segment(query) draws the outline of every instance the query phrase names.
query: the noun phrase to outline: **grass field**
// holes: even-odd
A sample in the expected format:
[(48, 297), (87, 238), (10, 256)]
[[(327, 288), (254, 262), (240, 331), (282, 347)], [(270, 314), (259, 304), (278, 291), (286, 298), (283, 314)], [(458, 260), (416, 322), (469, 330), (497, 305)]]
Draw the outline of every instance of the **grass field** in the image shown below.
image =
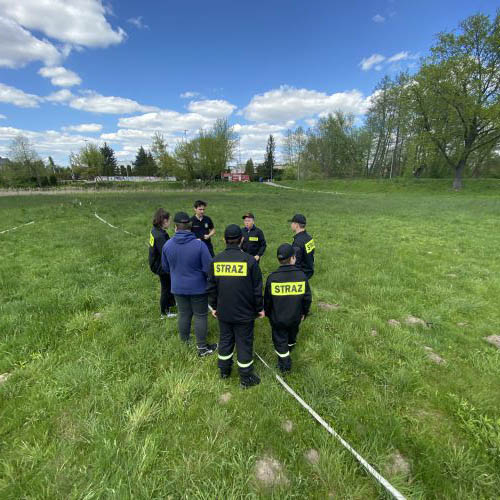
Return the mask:
[[(468, 181), (464, 192), (453, 193), (447, 181), (399, 184), (360, 182), (284, 183), (304, 190), (298, 191), (255, 185), (203, 192), (72, 193), (47, 196), (0, 197), (0, 231), (34, 220), (35, 224), (0, 235), (0, 372), (11, 376), (0, 384), (0, 498), (71, 498), (310, 498), (363, 499), (388, 497), (359, 464), (276, 383), (271, 372), (255, 362), (263, 384), (243, 392), (234, 373), (229, 382), (219, 380), (215, 357), (201, 360), (178, 341), (175, 322), (159, 320), (159, 280), (148, 271), (146, 246), (152, 213), (158, 206), (191, 212), (192, 202), (200, 196), (209, 203), (207, 212), (216, 223), (215, 251), (223, 250), (221, 235), (226, 224), (241, 223), (241, 213), (252, 209), (269, 243), (262, 267), (265, 275), (276, 267), (276, 246), (292, 239), (287, 219), (296, 212), (306, 213), (316, 244), (316, 273), (312, 280), (313, 314), (302, 326), (288, 383), (408, 498), (486, 499), (500, 497), (500, 350), (483, 339), (500, 333), (500, 183)], [(281, 462), (286, 481), (268, 488), (255, 479), (255, 463), (265, 456)], [(267, 320), (259, 320), (256, 329), (256, 350), (269, 362), (276, 363)], [(319, 452), (319, 462), (311, 465), (303, 455), (312, 448)], [(97, 221), (94, 211), (109, 222), (134, 234), (129, 235)], [(406, 325), (408, 315), (423, 319), (431, 326)], [(217, 323), (210, 319), (210, 339), (217, 339)], [(294, 425), (290, 433), (281, 427), (287, 419)], [(437, 363), (429, 357), (433, 352), (445, 361)], [(226, 403), (219, 400), (226, 392), (233, 397)], [(324, 310), (320, 302), (339, 306)], [(337, 195), (312, 191), (343, 192)]]

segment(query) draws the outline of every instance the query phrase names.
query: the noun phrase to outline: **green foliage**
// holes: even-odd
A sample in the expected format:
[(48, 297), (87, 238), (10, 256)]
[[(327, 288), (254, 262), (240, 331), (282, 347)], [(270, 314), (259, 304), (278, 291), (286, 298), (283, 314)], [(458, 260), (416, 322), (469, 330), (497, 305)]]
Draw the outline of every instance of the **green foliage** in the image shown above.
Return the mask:
[(108, 176), (114, 176), (118, 174), (118, 167), (117, 162), (115, 156), (114, 150), (105, 142), (103, 146), (99, 149), (103, 158), (102, 170), (101, 175)]
[(94, 179), (95, 177), (103, 174), (105, 159), (100, 149), (95, 143), (87, 142), (79, 151), (77, 154), (72, 153), (70, 156), (70, 161), (72, 172), (78, 177), (86, 179)]
[(158, 168), (154, 159), (151, 152), (146, 152), (141, 145), (137, 152), (135, 161), (134, 162), (134, 169), (133, 174), (139, 176), (155, 176), (158, 172)]
[(175, 175), (176, 165), (175, 159), (169, 153), (167, 149), (168, 146), (162, 134), (156, 131), (152, 138), (151, 152), (153, 156), (158, 167), (158, 174), (163, 177)]

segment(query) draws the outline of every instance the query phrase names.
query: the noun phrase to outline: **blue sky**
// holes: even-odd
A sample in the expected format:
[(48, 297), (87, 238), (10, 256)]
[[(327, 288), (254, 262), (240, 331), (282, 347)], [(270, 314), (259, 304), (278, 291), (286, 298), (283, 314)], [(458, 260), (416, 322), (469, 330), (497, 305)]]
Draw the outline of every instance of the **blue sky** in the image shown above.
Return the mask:
[(227, 117), (239, 134), (241, 158), (262, 161), (268, 134), (274, 134), (279, 144), (287, 128), (313, 125), (318, 118), (338, 109), (353, 113), (361, 119), (367, 108), (375, 86), (385, 74), (393, 75), (402, 69), (415, 68), (420, 57), (426, 55), (438, 32), (454, 30), (462, 19), (477, 12), (493, 15), (500, 3), (489, 0), (447, 0), (314, 1), (187, 1), (183, 2), (72, 0), (0, 0), (0, 156), (7, 156), (9, 143), (17, 134), (23, 134), (31, 140), (42, 158), (52, 155), (59, 164), (67, 164), (70, 151), (76, 152), (86, 141), (107, 142), (114, 148), (120, 162), (132, 161), (139, 145), (149, 146), (154, 131), (161, 131), (172, 149), (184, 136), (193, 137), (200, 128), (210, 127), (217, 117)]

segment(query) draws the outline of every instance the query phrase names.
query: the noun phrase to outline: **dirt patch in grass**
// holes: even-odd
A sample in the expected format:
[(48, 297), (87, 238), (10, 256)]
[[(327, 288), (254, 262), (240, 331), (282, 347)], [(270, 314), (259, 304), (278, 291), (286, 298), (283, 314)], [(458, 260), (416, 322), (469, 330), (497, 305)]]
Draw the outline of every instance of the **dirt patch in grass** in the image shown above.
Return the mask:
[(424, 347), (425, 351), (426, 350), (428, 358), (433, 362), (437, 364), (445, 364), (446, 362), (442, 357), (435, 353), (431, 347), (425, 346)]
[(3, 373), (5, 374), (0, 374), (0, 385), (6, 382), (7, 380), (11, 375), (10, 373)]
[(224, 393), (219, 397), (219, 403), (222, 404), (227, 404), (232, 398), (232, 394), (228, 392)]
[(285, 474), (282, 464), (277, 460), (271, 457), (263, 457), (256, 462), (255, 469), (255, 477), (259, 484), (269, 487), (280, 485), (288, 485), (289, 481)]
[(398, 327), (402, 324), (397, 320), (393, 319), (389, 319), (388, 322), (389, 325), (393, 327)]
[(485, 341), (495, 346), (499, 349), (500, 349), (500, 335), (491, 335), (489, 336), (484, 338)]
[(371, 336), (377, 336), (378, 334), (377, 330), (376, 329), (372, 329), (371, 332)]
[(410, 472), (411, 468), (410, 464), (406, 457), (403, 456), (399, 450), (395, 450), (390, 456), (388, 465), (386, 466), (386, 470), (389, 475), (394, 476), (398, 475), (401, 476), (408, 476)]
[(341, 306), (338, 304), (333, 304), (325, 302), (319, 302), (318, 305), (319, 308), (323, 310), (329, 311), (332, 310), (336, 310), (340, 309)]
[(425, 321), (417, 317), (410, 315), (405, 318), (405, 324), (411, 326), (422, 326), (427, 327), (428, 325)]
[(282, 428), (285, 432), (290, 433), (291, 433), (293, 429), (293, 425), (292, 421), (288, 420), (285, 420), (282, 424)]
[(460, 322), (456, 324), (458, 325), (457, 326), (464, 328), (468, 326), (468, 323), (466, 322)]
[(312, 465), (316, 465), (319, 463), (320, 457), (319, 453), (317, 450), (313, 449), (309, 449), (304, 453), (304, 457), (306, 461), (310, 463)]
[(94, 319), (98, 320), (102, 318), (103, 317), (103, 313), (99, 312), (95, 312), (97, 313), (94, 313), (93, 318), (94, 316)]

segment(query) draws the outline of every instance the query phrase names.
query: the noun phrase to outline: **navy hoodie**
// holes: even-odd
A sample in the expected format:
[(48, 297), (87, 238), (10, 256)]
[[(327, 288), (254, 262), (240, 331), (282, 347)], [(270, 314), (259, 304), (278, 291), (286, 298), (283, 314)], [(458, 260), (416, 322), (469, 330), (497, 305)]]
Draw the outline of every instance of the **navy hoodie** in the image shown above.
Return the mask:
[(165, 243), (162, 250), (161, 266), (164, 272), (170, 273), (171, 279), (171, 293), (179, 295), (197, 295), (206, 293), (207, 281), (207, 276), (212, 258), (206, 245), (202, 241), (197, 239), (195, 234), (190, 231), (177, 231), (172, 238)]

